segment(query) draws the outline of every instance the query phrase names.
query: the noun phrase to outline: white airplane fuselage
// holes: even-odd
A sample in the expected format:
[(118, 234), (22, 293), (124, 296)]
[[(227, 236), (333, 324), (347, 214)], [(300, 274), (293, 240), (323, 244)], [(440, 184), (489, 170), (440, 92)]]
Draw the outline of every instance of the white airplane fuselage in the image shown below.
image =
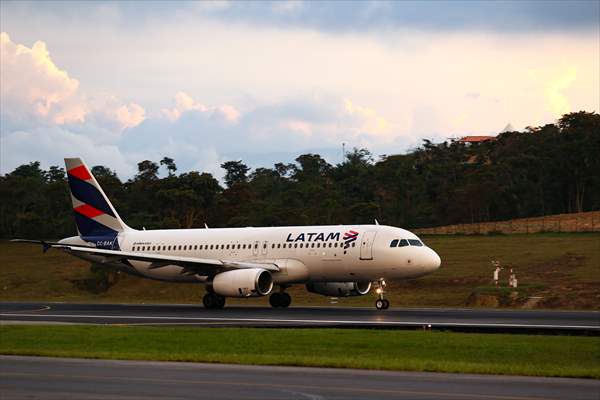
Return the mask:
[[(278, 265), (280, 270), (272, 273), (273, 283), (282, 284), (317, 282), (329, 282), (374, 281), (382, 279), (406, 279), (419, 277), (434, 271), (440, 266), (440, 257), (426, 245), (406, 245), (402, 247), (390, 247), (393, 240), (402, 240), (422, 243), (416, 235), (404, 229), (381, 225), (335, 225), (331, 226), (310, 226), (159, 230), (132, 230), (119, 233), (116, 239), (120, 250), (141, 253), (234, 261), (273, 263)], [(130, 260), (131, 272), (153, 279), (175, 282), (206, 282), (206, 276), (182, 273), (184, 268), (176, 265), (167, 265), (155, 268), (151, 262)], [(78, 236), (61, 240), (66, 244), (80, 244), (84, 243)], [(81, 258), (94, 262), (103, 257), (83, 254)], [(102, 243), (103, 248), (108, 244)]]

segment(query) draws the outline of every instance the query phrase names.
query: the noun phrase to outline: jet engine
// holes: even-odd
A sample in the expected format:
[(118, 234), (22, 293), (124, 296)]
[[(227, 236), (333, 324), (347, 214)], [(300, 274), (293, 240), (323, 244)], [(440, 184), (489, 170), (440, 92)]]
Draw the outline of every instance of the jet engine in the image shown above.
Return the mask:
[(306, 287), (309, 292), (315, 293), (327, 296), (338, 297), (360, 296), (369, 293), (371, 286), (371, 282), (315, 282), (306, 284)]
[(264, 269), (258, 268), (252, 268), (250, 269), (241, 269), (228, 271), (217, 274), (213, 279), (212, 286), (214, 292), (222, 296), (233, 297), (255, 297), (268, 295), (271, 291), (273, 287), (273, 281), (270, 272)]

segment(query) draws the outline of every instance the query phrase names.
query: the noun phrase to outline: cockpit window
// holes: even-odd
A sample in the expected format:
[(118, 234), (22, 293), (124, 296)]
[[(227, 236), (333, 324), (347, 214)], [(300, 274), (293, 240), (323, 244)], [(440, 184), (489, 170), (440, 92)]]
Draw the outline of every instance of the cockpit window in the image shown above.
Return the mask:
[(398, 247), (404, 247), (409, 245), (408, 241), (405, 239), (401, 239), (398, 245)]
[(414, 239), (410, 239), (407, 241), (411, 244), (409, 245), (416, 246), (423, 246), (422, 242), (418, 240)]
[(390, 247), (394, 248), (392, 247), (397, 247), (399, 240), (397, 239), (395, 239), (391, 241), (390, 246)]

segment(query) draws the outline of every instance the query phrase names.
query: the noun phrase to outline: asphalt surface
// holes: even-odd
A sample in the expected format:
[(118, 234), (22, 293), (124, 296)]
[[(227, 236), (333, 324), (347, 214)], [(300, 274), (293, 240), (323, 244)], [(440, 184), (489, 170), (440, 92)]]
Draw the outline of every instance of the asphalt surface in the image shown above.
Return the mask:
[(369, 308), (317, 307), (291, 307), (287, 309), (277, 309), (261, 307), (229, 307), (219, 310), (207, 310), (197, 305), (151, 305), (105, 304), (39, 303), (1, 302), (0, 307), (0, 322), (5, 323), (9, 321), (75, 323), (116, 324), (176, 325), (221, 326), (309, 327), (395, 328), (420, 329), (426, 328), (471, 331), (559, 332), (580, 333), (596, 335), (600, 334), (600, 312), (590, 311), (544, 311), (461, 309), (392, 309), (381, 311)]
[(598, 399), (600, 395), (600, 381), (596, 380), (428, 373), (375, 371), (343, 369), (286, 367), (246, 366), (215, 364), (97, 360), (0, 356), (0, 398), (5, 399), (105, 399), (247, 399), (345, 399), (457, 399), (514, 400), (537, 399)]

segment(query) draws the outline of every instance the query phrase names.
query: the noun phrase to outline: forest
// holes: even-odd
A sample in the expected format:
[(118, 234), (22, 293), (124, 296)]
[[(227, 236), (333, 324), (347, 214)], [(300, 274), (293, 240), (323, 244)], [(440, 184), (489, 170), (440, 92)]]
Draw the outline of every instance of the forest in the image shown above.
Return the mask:
[[(210, 227), (228, 227), (327, 224), (355, 224), (372, 223), (376, 219), (383, 224), (411, 228), (489, 221), (596, 210), (600, 210), (600, 114), (581, 111), (563, 115), (556, 123), (499, 134), (495, 140), (469, 145), (456, 140), (437, 143), (426, 140), (417, 148), (404, 154), (375, 157), (366, 149), (356, 149), (347, 153), (342, 163), (333, 166), (317, 154), (303, 154), (296, 158), (295, 163), (277, 163), (271, 168), (250, 169), (242, 160), (226, 161), (221, 166), (226, 173), (222, 183), (208, 173), (193, 171), (178, 173), (176, 161), (168, 157), (156, 161), (144, 160), (139, 162), (137, 175), (123, 182), (109, 166), (93, 166), (92, 171), (124, 221), (133, 228), (142, 229)], [(4, 238), (57, 238), (76, 234), (64, 168), (55, 165), (44, 171), (36, 160), (0, 177), (0, 236)]]

